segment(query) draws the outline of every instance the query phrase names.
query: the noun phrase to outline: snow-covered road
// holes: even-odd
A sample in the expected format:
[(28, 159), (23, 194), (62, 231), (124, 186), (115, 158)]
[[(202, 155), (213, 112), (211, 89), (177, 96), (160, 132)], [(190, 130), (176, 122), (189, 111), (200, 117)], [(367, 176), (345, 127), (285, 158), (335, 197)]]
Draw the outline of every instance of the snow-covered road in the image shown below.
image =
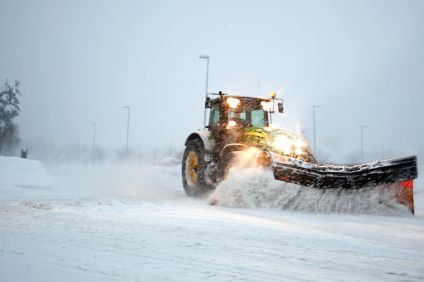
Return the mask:
[[(0, 158), (2, 198), (0, 202), (0, 281), (204, 281), (383, 281), (424, 281), (424, 215), (421, 210), (416, 217), (403, 214), (396, 216), (372, 215), (320, 214), (273, 209), (243, 209), (208, 205), (206, 199), (187, 198), (181, 188), (178, 167), (156, 167), (137, 164), (79, 165), (52, 166), (47, 172), (39, 163), (16, 159)], [(21, 172), (12, 171), (11, 167), (19, 167)]]

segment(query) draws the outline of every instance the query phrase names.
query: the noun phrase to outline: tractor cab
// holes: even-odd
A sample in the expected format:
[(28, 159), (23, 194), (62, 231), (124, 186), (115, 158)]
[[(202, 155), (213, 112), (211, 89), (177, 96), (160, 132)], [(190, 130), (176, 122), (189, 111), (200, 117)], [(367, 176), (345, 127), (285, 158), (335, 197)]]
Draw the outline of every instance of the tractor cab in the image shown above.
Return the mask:
[(221, 97), (210, 100), (210, 112), (208, 129), (212, 131), (215, 129), (224, 129), (228, 130), (233, 129), (243, 129), (251, 127), (261, 128), (269, 126), (269, 113), (272, 101), (265, 99), (254, 98), (250, 97), (232, 96), (223, 96)]
[(225, 94), (220, 91), (219, 93), (212, 93), (212, 95), (216, 95), (220, 97), (212, 99), (208, 96), (206, 97), (205, 104), (205, 118), (206, 116), (206, 109), (210, 109), (209, 124), (205, 127), (211, 130), (218, 128), (224, 128), (226, 129), (239, 128), (239, 129), (252, 127), (259, 128), (268, 127), (271, 122), (271, 115), (276, 112), (274, 111), (276, 99), (278, 102), (278, 112), (283, 113), (283, 101), (276, 98), (276, 93), (273, 91), (270, 98), (262, 98), (241, 96), (229, 95)]
[(232, 143), (244, 143), (245, 133), (255, 129), (264, 128), (270, 126), (270, 116), (272, 112), (273, 100), (271, 99), (266, 99), (240, 96), (226, 95), (221, 94), (218, 98), (212, 99), (208, 101), (207, 108), (210, 108), (209, 121), (207, 128), (211, 133), (211, 137), (215, 140), (218, 145), (215, 149), (221, 150), (223, 146)]
[(265, 135), (256, 131), (269, 127), (271, 122), (271, 116), (274, 112), (274, 108), (275, 100), (278, 100), (278, 106), (279, 112), (283, 112), (282, 100), (276, 98), (275, 94), (272, 94), (271, 98), (263, 98), (229, 95), (218, 92), (217, 98), (211, 99), (208, 97), (205, 104), (205, 110), (210, 108), (209, 122), (206, 128), (210, 133), (209, 137), (215, 141), (214, 154), (216, 157), (221, 152), (223, 148), (230, 144), (236, 144), (255, 145), (261, 147), (265, 141)]

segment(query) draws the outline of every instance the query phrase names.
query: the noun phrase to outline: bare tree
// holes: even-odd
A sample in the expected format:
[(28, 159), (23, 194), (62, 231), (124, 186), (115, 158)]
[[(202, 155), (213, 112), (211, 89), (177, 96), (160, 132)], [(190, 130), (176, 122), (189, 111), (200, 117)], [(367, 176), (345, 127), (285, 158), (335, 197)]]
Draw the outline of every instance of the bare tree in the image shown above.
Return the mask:
[(19, 85), (19, 81), (15, 81), (14, 84), (10, 84), (7, 80), (4, 84), (3, 88), (0, 89), (0, 154), (1, 154), (13, 151), (18, 145), (20, 142), (18, 135), (18, 127), (12, 120), (19, 115), (20, 109), (18, 96), (20, 96)]

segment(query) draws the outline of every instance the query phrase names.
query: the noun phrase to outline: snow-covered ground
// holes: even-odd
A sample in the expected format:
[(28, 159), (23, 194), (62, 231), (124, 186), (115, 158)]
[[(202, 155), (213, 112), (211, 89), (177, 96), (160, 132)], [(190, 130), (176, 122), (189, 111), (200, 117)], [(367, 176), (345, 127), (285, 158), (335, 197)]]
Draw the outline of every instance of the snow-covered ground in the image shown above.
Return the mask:
[[(258, 171), (249, 173), (252, 181), (238, 181), (234, 176), (207, 199), (195, 199), (186, 197), (181, 186), (180, 167), (165, 167), (134, 163), (115, 163), (92, 165), (70, 164), (47, 167), (36, 161), (0, 157), (0, 281), (237, 281), (424, 281), (424, 203), (422, 182), (416, 185), (416, 217), (388, 205), (378, 209), (359, 209), (363, 214), (336, 213), (325, 209), (314, 210), (310, 205), (288, 204), (284, 199), (287, 194), (276, 195), (277, 187), (271, 183), (271, 195), (264, 189), (256, 189), (257, 194), (243, 194), (243, 188), (252, 184), (260, 185), (270, 176)], [(356, 202), (349, 200), (346, 204), (359, 204), (367, 199), (355, 198)], [(334, 205), (336, 211), (350, 211)], [(211, 207), (210, 202), (219, 203)]]

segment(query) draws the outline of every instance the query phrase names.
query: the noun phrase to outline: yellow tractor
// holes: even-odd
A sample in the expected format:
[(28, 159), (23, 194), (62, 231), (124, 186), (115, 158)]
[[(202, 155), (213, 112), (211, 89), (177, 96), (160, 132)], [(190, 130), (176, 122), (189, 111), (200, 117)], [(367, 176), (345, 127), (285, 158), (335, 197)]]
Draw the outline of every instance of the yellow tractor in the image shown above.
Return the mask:
[(224, 180), (237, 152), (246, 151), (253, 148), (257, 149), (252, 157), (257, 164), (272, 169), (275, 179), (300, 185), (320, 189), (355, 189), (386, 184), (392, 189), (397, 200), (413, 213), (414, 209), (413, 198), (413, 181), (417, 176), (417, 162), (415, 156), (373, 162), (364, 164), (348, 165), (322, 164), (317, 163), (306, 142), (300, 136), (281, 129), (277, 129), (270, 126), (272, 116), (275, 112), (275, 107), (280, 114), (284, 111), (283, 101), (273, 93), (270, 98), (249, 97), (229, 95), (220, 92), (207, 95), (205, 102), (205, 115), (209, 110), (209, 123), (205, 126), (204, 130), (191, 133), (185, 141), (185, 150), (182, 163), (182, 178), (184, 190), (188, 196), (200, 196), (206, 194), (215, 188), (217, 184)]

